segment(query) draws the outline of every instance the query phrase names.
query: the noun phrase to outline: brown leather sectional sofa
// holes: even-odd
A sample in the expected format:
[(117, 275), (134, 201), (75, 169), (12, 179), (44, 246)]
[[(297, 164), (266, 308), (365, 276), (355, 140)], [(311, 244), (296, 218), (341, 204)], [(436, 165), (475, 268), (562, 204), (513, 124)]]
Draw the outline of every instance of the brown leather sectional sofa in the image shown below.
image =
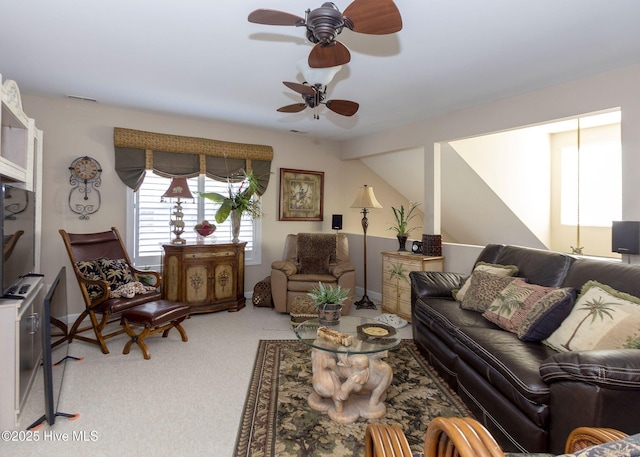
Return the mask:
[[(558, 352), (540, 342), (523, 342), (513, 333), (504, 330), (485, 319), (479, 312), (462, 309), (452, 296), (452, 290), (460, 288), (467, 277), (458, 273), (411, 272), (413, 337), (419, 349), (444, 378), (460, 395), (479, 421), (485, 425), (506, 451), (562, 453), (570, 431), (579, 426), (612, 427), (630, 434), (640, 433), (640, 349), (631, 349)], [(476, 260), (494, 264), (518, 266), (520, 277), (526, 278), (530, 283), (553, 287), (573, 287), (579, 290), (586, 281), (594, 280), (640, 298), (640, 266), (602, 260), (579, 258), (556, 252), (496, 244), (486, 246)]]

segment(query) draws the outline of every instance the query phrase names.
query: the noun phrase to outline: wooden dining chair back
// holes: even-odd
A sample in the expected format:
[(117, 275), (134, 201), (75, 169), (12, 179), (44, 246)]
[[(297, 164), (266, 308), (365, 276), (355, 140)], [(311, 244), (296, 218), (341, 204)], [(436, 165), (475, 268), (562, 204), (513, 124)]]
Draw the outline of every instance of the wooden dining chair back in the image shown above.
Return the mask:
[[(141, 304), (161, 299), (161, 277), (157, 272), (137, 269), (133, 266), (117, 228), (112, 227), (110, 231), (96, 233), (76, 234), (59, 230), (67, 251), (85, 303), (85, 309), (74, 322), (69, 335), (69, 343), (76, 339), (98, 345), (104, 354), (109, 353), (106, 343), (107, 339), (125, 332), (121, 326), (108, 333), (104, 328), (110, 323), (119, 320), (119, 315), (122, 311)], [(113, 292), (118, 286), (129, 283), (138, 284), (142, 275), (152, 279), (153, 288), (143, 293), (136, 293), (133, 297), (119, 296)], [(81, 328), (80, 324), (88, 317), (90, 322)], [(94, 337), (83, 334), (90, 331), (94, 332)]]

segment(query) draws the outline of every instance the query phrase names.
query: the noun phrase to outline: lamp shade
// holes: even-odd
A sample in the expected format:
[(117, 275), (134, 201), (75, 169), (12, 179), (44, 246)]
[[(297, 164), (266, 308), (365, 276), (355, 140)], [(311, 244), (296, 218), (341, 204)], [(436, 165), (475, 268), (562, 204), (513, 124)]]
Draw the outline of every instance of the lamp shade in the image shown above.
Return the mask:
[(186, 177), (174, 177), (171, 181), (170, 185), (166, 192), (161, 196), (164, 198), (177, 198), (192, 199), (193, 197), (190, 191), (187, 181)]
[(303, 76), (306, 82), (312, 85), (318, 84), (326, 86), (340, 70), (343, 66), (338, 66), (323, 68), (311, 68), (308, 64), (308, 59), (304, 59), (299, 61), (296, 66), (298, 70)]
[(357, 196), (355, 200), (351, 206), (353, 208), (382, 208), (382, 206), (377, 200), (373, 192), (373, 188), (366, 185), (362, 186), (364, 187), (359, 188)]

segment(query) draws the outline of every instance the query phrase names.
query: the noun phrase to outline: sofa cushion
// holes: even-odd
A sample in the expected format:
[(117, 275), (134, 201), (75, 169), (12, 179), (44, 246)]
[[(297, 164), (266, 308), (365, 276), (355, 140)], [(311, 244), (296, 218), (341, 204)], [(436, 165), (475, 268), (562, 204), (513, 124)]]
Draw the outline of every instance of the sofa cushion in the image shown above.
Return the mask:
[(480, 261), (481, 262), (477, 262), (472, 273), (459, 290), (455, 290), (453, 293), (454, 298), (459, 301), (462, 302), (471, 284), (471, 282), (474, 273), (479, 271), (491, 273), (498, 276), (515, 276), (518, 272), (518, 268), (512, 265), (508, 265), (492, 264)]
[[(422, 300), (417, 300), (414, 305), (414, 314), (418, 320), (431, 326), (431, 322), (435, 322), (442, 328), (445, 333), (455, 336), (456, 330), (460, 327), (477, 327), (487, 329), (497, 329), (497, 326), (483, 318), (481, 313), (460, 308), (456, 301), (449, 299), (428, 299), (427, 303)], [(436, 331), (432, 327), (430, 331)]]
[(299, 273), (304, 274), (329, 274), (329, 263), (335, 263), (336, 255), (336, 235), (309, 233), (299, 233), (297, 237), (297, 249), (299, 265)]
[(475, 271), (471, 277), (470, 285), (462, 301), (460, 306), (464, 309), (480, 312), (484, 312), (494, 301), (499, 295), (503, 289), (517, 279), (510, 276), (501, 276), (483, 271)]
[(453, 298), (453, 290), (459, 288), (466, 278), (465, 276), (457, 273), (443, 272), (417, 271), (413, 271), (409, 273), (411, 284), (412, 301), (421, 298), (433, 297), (446, 298)]
[(497, 256), (496, 263), (506, 265), (515, 265), (519, 268), (518, 276), (527, 278), (528, 282), (544, 286), (555, 287), (561, 286), (571, 266), (575, 259), (567, 254), (545, 250), (515, 246), (504, 246)]
[(541, 343), (525, 343), (519, 340), (516, 334), (508, 332), (498, 328), (494, 329), (475, 327), (459, 327), (457, 334), (458, 346), (456, 351), (461, 360), (475, 369), (479, 376), (496, 389), (513, 404), (517, 405), (520, 410), (539, 426), (543, 426), (546, 418), (541, 415), (541, 405), (548, 405), (550, 392), (549, 387), (542, 379), (539, 370), (541, 363), (557, 352)]
[(595, 281), (589, 281), (584, 285), (573, 309), (557, 330), (552, 333), (545, 343), (559, 351), (605, 349), (640, 348), (640, 299), (625, 293), (620, 292), (608, 286)]
[(484, 317), (506, 330), (515, 333), (524, 341), (539, 341), (548, 337), (562, 322), (570, 312), (575, 300), (574, 288), (563, 288), (547, 287), (526, 283), (522, 278), (516, 278), (501, 291), (484, 313)]
[(562, 285), (564, 287), (573, 287), (581, 291), (584, 284), (590, 280), (594, 280), (607, 285), (621, 292), (627, 293), (640, 298), (640, 266), (636, 264), (628, 264), (617, 261), (610, 261), (587, 258), (579, 258), (574, 261)]

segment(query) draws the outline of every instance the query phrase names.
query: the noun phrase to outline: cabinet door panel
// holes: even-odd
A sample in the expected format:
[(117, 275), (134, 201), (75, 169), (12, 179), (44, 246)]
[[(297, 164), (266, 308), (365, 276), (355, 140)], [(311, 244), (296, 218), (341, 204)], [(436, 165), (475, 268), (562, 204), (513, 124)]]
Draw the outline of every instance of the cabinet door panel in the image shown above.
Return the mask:
[(207, 303), (208, 276), (209, 270), (206, 265), (194, 265), (186, 267), (186, 296), (187, 302), (194, 304), (195, 303)]
[(215, 281), (214, 292), (216, 301), (234, 298), (235, 294), (234, 272), (232, 264), (219, 264), (215, 266)]
[(179, 301), (179, 283), (180, 279), (179, 264), (178, 256), (172, 255), (165, 259), (165, 269), (163, 282), (164, 288), (164, 298), (168, 300), (175, 301)]

